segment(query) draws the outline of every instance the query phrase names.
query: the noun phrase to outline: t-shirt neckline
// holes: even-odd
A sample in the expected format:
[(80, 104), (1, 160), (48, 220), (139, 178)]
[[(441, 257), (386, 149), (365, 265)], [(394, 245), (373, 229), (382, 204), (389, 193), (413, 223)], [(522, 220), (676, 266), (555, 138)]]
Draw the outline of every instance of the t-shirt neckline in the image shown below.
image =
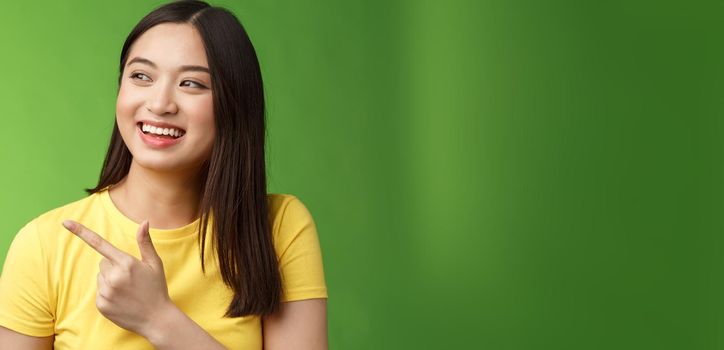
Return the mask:
[[(123, 232), (134, 237), (134, 239), (140, 223), (135, 222), (123, 214), (116, 206), (112, 200), (109, 193), (109, 186), (98, 192), (101, 201), (104, 207), (113, 221), (117, 223), (121, 227)], [(149, 228), (149, 232), (151, 236), (152, 240), (164, 240), (179, 239), (195, 235), (198, 231), (198, 227), (200, 220), (198, 217), (196, 220), (181, 227), (170, 229), (161, 229)]]

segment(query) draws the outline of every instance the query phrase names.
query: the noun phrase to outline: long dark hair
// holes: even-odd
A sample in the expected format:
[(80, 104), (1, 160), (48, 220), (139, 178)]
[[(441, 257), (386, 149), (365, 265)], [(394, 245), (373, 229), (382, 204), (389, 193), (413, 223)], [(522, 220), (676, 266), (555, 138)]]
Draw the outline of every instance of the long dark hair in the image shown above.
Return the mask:
[[(213, 218), (213, 235), (212, 246), (217, 255), (222, 279), (235, 293), (226, 313), (227, 317), (271, 314), (278, 310), (282, 294), (280, 274), (271, 235), (266, 187), (265, 150), (265, 109), (261, 73), (255, 50), (245, 30), (237, 18), (226, 9), (212, 6), (202, 1), (178, 1), (161, 6), (149, 13), (132, 29), (123, 46), (120, 61), (119, 90), (130, 48), (136, 39), (153, 26), (163, 23), (186, 23), (195, 27), (203, 40), (210, 71), (216, 127), (216, 137), (210, 157), (200, 169), (203, 187), (198, 214), (200, 218), (199, 235), (202, 270), (205, 274), (204, 249), (209, 216)], [(97, 187), (86, 190), (90, 195), (122, 180), (129, 172), (132, 156), (122, 139), (117, 124), (114, 128)]]

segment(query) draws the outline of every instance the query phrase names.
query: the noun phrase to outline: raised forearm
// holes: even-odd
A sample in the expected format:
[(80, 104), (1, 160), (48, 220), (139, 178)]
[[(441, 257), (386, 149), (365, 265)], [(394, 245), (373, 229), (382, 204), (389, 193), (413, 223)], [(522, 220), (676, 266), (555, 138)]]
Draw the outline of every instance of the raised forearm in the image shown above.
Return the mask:
[(226, 349), (222, 344), (217, 341), (201, 327), (185, 314), (175, 305), (172, 304), (154, 320), (154, 324), (149, 327), (148, 333), (144, 335), (155, 348), (160, 350), (169, 349)]

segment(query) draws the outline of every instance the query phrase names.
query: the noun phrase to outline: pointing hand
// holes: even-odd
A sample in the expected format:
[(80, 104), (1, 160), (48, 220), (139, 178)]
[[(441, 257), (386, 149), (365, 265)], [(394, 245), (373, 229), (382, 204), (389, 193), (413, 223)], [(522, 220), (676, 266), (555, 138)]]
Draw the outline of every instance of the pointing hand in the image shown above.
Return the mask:
[(167, 311), (169, 307), (175, 307), (169, 296), (162, 262), (154, 247), (149, 232), (149, 227), (147, 219), (139, 227), (137, 233), (137, 240), (142, 259), (140, 260), (120, 250), (91, 230), (72, 220), (65, 220), (62, 225), (81, 239), (104, 257), (100, 261), (97, 279), (97, 286), (96, 305), (101, 314), (119, 326), (143, 336), (152, 328), (152, 322), (160, 317), (162, 313)]

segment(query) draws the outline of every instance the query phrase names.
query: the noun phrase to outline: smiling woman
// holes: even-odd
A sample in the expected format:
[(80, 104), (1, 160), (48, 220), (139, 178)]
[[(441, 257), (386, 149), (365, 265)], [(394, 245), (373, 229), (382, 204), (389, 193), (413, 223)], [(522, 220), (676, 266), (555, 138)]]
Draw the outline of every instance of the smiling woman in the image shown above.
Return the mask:
[(237, 348), (242, 349), (323, 349), (327, 347), (326, 301), (327, 293), (315, 223), (303, 203), (293, 195), (267, 193), (264, 150), (265, 116), (261, 74), (254, 49), (242, 25), (230, 11), (198, 1), (179, 1), (162, 6), (145, 16), (130, 33), (121, 51), (119, 85), (116, 106), (116, 121), (98, 184), (88, 191), (88, 196), (45, 213), (28, 223), (16, 236), (7, 255), (0, 284), (0, 349), (142, 349), (146, 348), (191, 349)]

